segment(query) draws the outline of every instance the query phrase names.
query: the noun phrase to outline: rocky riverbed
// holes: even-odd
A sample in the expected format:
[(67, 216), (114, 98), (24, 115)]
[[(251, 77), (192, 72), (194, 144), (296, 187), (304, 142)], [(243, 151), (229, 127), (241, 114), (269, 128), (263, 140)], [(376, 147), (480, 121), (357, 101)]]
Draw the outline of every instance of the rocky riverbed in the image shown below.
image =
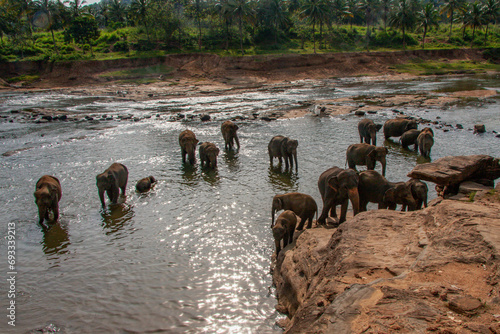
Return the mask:
[(500, 331), (499, 261), (498, 257), (500, 246), (500, 187), (495, 191), (485, 191), (477, 194), (473, 201), (463, 201), (436, 199), (424, 210), (412, 212), (403, 212), (380, 210), (361, 213), (335, 229), (316, 228), (302, 232), (293, 244), (280, 253), (272, 273), (278, 296), (278, 310), (289, 316), (280, 322), (286, 333), (370, 333), (407, 332), (466, 333), (496, 333)]

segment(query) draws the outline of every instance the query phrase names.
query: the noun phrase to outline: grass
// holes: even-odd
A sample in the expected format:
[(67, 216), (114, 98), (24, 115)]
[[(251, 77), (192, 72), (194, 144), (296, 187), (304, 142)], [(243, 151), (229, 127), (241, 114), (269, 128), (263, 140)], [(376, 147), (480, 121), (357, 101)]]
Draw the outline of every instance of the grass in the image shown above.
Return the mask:
[(396, 64), (392, 66), (396, 71), (418, 75), (433, 75), (456, 74), (468, 74), (483, 73), (487, 71), (500, 71), (500, 64), (496, 64), (488, 62), (464, 61), (449, 61), (445, 62), (441, 61), (431, 60), (426, 61), (418, 59), (419, 60), (412, 60), (404, 64)]
[(152, 77), (157, 77), (161, 75), (165, 76), (170, 74), (174, 69), (174, 68), (164, 65), (156, 65), (152, 66), (127, 70), (123, 70), (108, 72), (101, 74), (100, 73), (100, 77), (105, 78), (126, 80), (143, 79), (149, 82)]

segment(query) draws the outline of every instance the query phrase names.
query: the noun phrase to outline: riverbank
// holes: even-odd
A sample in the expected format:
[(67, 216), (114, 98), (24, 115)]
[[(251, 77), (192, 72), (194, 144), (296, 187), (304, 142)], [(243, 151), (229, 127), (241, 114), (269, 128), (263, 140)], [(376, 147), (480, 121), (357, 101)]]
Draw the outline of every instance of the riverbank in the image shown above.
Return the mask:
[(287, 333), (360, 333), (397, 332), (436, 332), (443, 333), (500, 332), (499, 270), (500, 230), (500, 206), (499, 185), (496, 191), (478, 193), (473, 202), (437, 199), (425, 209), (413, 212), (403, 212), (380, 210), (362, 213), (344, 223), (337, 229), (316, 228), (302, 232), (293, 244), (280, 253), (273, 271), (273, 279), (276, 286), (278, 301), (277, 309), (289, 316), (280, 323)]

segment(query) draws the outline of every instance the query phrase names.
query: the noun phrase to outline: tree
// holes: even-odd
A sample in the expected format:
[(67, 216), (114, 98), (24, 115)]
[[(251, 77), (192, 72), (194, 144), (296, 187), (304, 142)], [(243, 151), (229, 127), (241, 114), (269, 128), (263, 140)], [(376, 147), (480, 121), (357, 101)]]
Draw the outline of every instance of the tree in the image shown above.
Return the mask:
[(148, 26), (149, 28), (148, 22), (149, 0), (135, 0), (131, 3), (130, 8), (130, 12), (132, 15), (143, 23), (146, 30), (146, 33), (148, 41), (150, 41), (150, 36)]
[(444, 5), (441, 9), (440, 13), (442, 14), (445, 13), (450, 19), (450, 26), (449, 39), (451, 39), (452, 30), (454, 18), (454, 13), (458, 10), (459, 10), (463, 9), (464, 5), (463, 0), (445, 0)]
[(66, 36), (73, 39), (76, 43), (84, 45), (88, 44), (90, 45), (91, 55), (93, 56), (92, 42), (96, 40), (100, 36), (100, 32), (96, 21), (93, 16), (87, 14), (85, 15), (81, 15), (73, 20), (69, 27), (65, 32)]
[(110, 19), (115, 23), (124, 24), (126, 15), (125, 11), (125, 7), (124, 3), (120, 0), (111, 0), (109, 6), (109, 11)]
[(53, 19), (51, 11), (50, 6), (49, 7), (50, 0), (42, 0), (36, 3), (36, 5), (41, 9), (36, 13), (39, 13), (45, 17), (46, 21), (46, 23), (41, 27), (40, 28), (46, 29), (48, 28), (50, 30), (54, 47), (55, 50), (57, 55), (59, 55), (59, 53), (57, 45), (54, 34), (53, 27), (52, 23)]
[(68, 3), (72, 13), (73, 19), (77, 17), (82, 13), (83, 9), (83, 5), (87, 3), (86, 2), (85, 0), (72, 0), (68, 2)]
[(198, 31), (198, 46), (200, 51), (201, 51), (202, 41), (202, 22), (203, 18), (205, 18), (207, 14), (207, 9), (206, 2), (205, 2), (201, 0), (192, 0), (192, 1), (188, 7), (188, 12), (191, 17), (195, 19)]
[(325, 0), (305, 0), (302, 5), (301, 16), (306, 19), (312, 24), (313, 42), (314, 53), (316, 53), (316, 39), (315, 34), (316, 24), (318, 23), (322, 24), (323, 21), (329, 11), (328, 4)]
[(484, 3), (484, 8), (483, 8), (486, 21), (486, 28), (484, 42), (485, 43), (487, 42), (488, 34), (489, 23), (497, 18), (499, 14), (500, 8), (500, 2), (497, 0), (486, 0)]
[(463, 27), (469, 27), (473, 30), (471, 42), (471, 47), (472, 47), (475, 35), (476, 28), (481, 28), (487, 21), (482, 7), (477, 1), (472, 4), (468, 3), (464, 12), (462, 18)]
[(240, 38), (240, 45), (241, 53), (244, 54), (243, 45), (243, 23), (248, 22), (253, 20), (254, 10), (250, 2), (246, 0), (230, 0), (228, 2), (229, 12), (237, 18)]
[(388, 21), (389, 25), (393, 28), (399, 29), (402, 31), (403, 39), (403, 47), (406, 48), (405, 31), (414, 28), (416, 21), (416, 16), (414, 10), (411, 5), (410, 0), (399, 0), (394, 9)]
[(428, 29), (433, 26), (438, 26), (439, 17), (438, 12), (433, 3), (428, 3), (424, 5), (424, 6), (417, 14), (418, 27), (423, 29), (422, 44), (422, 50), (425, 46), (425, 40)]
[(345, 19), (354, 17), (353, 16), (353, 15), (350, 11), (348, 5), (345, 0), (333, 0), (332, 3), (332, 11), (335, 18), (338, 24), (341, 24)]
[(384, 25), (384, 31), (386, 31), (386, 27), (388, 18), (388, 14), (390, 9), (392, 5), (392, 0), (381, 0), (380, 4), (383, 10), (382, 18)]
[(273, 31), (274, 37), (274, 43), (277, 44), (277, 39), (280, 28), (286, 25), (289, 21), (288, 14), (286, 10), (284, 0), (262, 0), (258, 11), (260, 20), (268, 27)]

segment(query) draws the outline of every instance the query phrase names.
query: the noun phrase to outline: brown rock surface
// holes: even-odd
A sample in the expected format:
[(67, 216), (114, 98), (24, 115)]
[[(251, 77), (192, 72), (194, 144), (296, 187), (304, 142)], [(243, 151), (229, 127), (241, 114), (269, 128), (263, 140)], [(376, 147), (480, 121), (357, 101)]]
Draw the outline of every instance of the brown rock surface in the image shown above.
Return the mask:
[(317, 228), (303, 231), (293, 244), (280, 254), (273, 271), (273, 279), (277, 287), (278, 310), (288, 315), (290, 319), (286, 324), (286, 333), (388, 333), (392, 332), (419, 333), (434, 331), (438, 333), (467, 333), (487, 330), (499, 332), (500, 300), (499, 296), (500, 200), (499, 194), (486, 193), (471, 203), (446, 200), (420, 211), (402, 212), (383, 210), (364, 212), (340, 225), (338, 229)]
[(469, 156), (451, 156), (438, 159), (434, 162), (417, 165), (407, 176), (410, 177), (433, 182), (440, 185), (447, 185), (458, 184), (466, 180), (481, 179), (487, 179), (494, 180), (500, 176), (500, 165), (499, 160), (487, 155), (471, 155)]

